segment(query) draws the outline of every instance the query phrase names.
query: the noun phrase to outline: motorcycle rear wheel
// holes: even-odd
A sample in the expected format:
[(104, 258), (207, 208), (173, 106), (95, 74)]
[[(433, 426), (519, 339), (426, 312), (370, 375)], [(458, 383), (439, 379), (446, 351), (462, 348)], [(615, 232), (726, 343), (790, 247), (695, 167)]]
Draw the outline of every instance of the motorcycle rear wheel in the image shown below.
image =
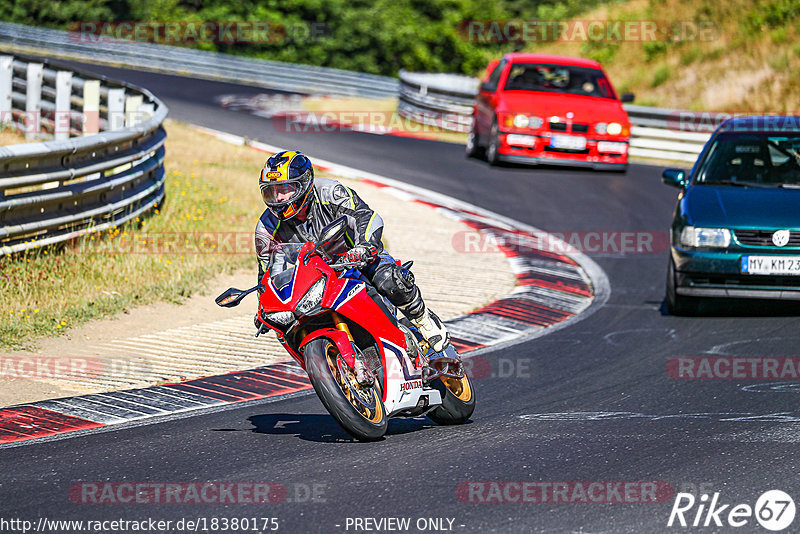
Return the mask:
[(475, 393), (468, 376), (465, 374), (463, 378), (458, 379), (443, 376), (433, 381), (430, 385), (441, 393), (442, 404), (427, 414), (429, 418), (439, 425), (451, 425), (462, 424), (470, 418), (475, 408)]
[(325, 407), (343, 429), (359, 441), (373, 441), (379, 439), (385, 434), (388, 423), (387, 416), (378, 385), (364, 388), (358, 384), (352, 371), (344, 361), (335, 343), (325, 337), (311, 341), (305, 348), (304, 353), (307, 373), (316, 392)]

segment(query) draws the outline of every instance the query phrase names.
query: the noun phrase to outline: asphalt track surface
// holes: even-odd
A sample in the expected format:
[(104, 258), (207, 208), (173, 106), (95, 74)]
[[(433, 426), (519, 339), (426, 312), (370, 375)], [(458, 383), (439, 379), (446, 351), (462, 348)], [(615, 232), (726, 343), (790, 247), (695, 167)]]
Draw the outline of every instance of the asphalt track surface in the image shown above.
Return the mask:
[[(438, 427), (425, 419), (391, 420), (386, 440), (369, 444), (354, 443), (326, 413), (315, 395), (253, 404), (213, 413), (0, 450), (0, 517), (68, 519), (165, 519), (227, 517), (276, 517), (283, 532), (357, 532), (347, 518), (412, 518), (452, 518), (454, 532), (645, 532), (698, 531), (666, 526), (674, 498), (661, 503), (479, 503), (459, 501), (458, 484), (470, 481), (663, 481), (677, 491), (694, 489), (720, 493), (721, 504), (754, 503), (765, 490), (780, 489), (797, 498), (800, 494), (796, 454), (800, 431), (797, 390), (771, 390), (762, 382), (729, 380), (677, 380), (669, 377), (665, 366), (669, 358), (715, 354), (733, 356), (797, 356), (800, 339), (797, 308), (758, 303), (707, 307), (702, 318), (671, 317), (662, 310), (667, 253), (665, 248), (650, 254), (589, 254), (608, 274), (612, 293), (606, 305), (587, 318), (541, 338), (485, 354), (494, 375), (475, 378), (478, 406), (470, 423), (459, 427)], [(668, 227), (677, 192), (660, 184), (660, 168), (633, 164), (626, 175), (555, 168), (489, 167), (485, 162), (465, 159), (462, 146), (404, 138), (354, 133), (284, 133), (267, 119), (221, 109), (212, 98), (219, 94), (251, 94), (263, 91), (245, 87), (100, 67), (91, 68), (147, 87), (167, 103), (173, 118), (247, 136), (444, 193), (549, 231), (665, 232)], [(78, 481), (159, 482), (218, 481), (275, 481), (287, 487), (287, 500), (273, 505), (92, 505), (71, 503), (67, 491)], [(752, 517), (744, 528), (712, 527), (701, 531), (763, 532)], [(306, 489), (317, 486), (317, 499), (306, 498)], [(553, 416), (565, 412), (606, 414)], [(756, 384), (762, 392), (744, 390)], [(696, 505), (686, 517), (693, 521)]]

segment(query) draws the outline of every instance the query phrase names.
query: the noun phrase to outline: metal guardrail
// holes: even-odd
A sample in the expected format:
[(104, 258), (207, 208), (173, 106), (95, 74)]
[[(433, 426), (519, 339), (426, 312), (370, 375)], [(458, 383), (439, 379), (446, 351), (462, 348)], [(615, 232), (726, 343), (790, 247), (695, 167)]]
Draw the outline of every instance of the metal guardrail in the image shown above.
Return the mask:
[(387, 98), (396, 96), (399, 82), (394, 78), (330, 68), (271, 61), (226, 54), (152, 43), (118, 40), (113, 41), (86, 37), (74, 32), (34, 27), (0, 21), (0, 50), (20, 50), (65, 59), (86, 60), (100, 63), (202, 78), (221, 80), (304, 94), (323, 94)]
[[(624, 105), (632, 124), (629, 154), (633, 156), (693, 163), (717, 125), (730, 115), (724, 113), (696, 112), (631, 105)], [(468, 132), (471, 125), (472, 103), (478, 91), (479, 80), (459, 75), (415, 73), (400, 71), (398, 113), (409, 119), (454, 131)]]
[(75, 69), (67, 69), (48, 61), (41, 62), (15, 54), (15, 56), (0, 56), (0, 117), (4, 126), (24, 131), (28, 138), (52, 137), (56, 140), (0, 147), (0, 256), (69, 240), (84, 234), (108, 229), (140, 215), (162, 201), (164, 194), (164, 143), (166, 136), (162, 123), (167, 114), (167, 107), (147, 90), (125, 83), (97, 77)]

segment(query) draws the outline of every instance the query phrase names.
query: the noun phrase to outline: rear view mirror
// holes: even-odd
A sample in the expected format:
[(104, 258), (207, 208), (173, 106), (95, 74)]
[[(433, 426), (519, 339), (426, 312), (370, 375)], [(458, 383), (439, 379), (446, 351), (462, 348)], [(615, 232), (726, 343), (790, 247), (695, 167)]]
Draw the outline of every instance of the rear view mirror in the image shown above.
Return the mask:
[(688, 182), (686, 176), (685, 171), (680, 169), (670, 168), (664, 170), (662, 174), (662, 182), (667, 185), (674, 187), (681, 188), (685, 188)]
[(347, 226), (347, 222), (346, 217), (343, 216), (333, 221), (324, 227), (321, 232), (321, 236), (317, 243), (327, 242), (332, 240), (338, 238)]
[(220, 295), (215, 300), (216, 304), (222, 307), (232, 308), (238, 306), (243, 298), (254, 291), (262, 288), (261, 284), (247, 290), (242, 290), (234, 288), (230, 288)]
[(335, 220), (323, 228), (320, 233), (320, 238), (316, 241), (312, 251), (320, 250), (330, 258), (336, 254), (344, 251), (346, 248), (343, 237), (348, 226), (346, 217), (343, 216)]

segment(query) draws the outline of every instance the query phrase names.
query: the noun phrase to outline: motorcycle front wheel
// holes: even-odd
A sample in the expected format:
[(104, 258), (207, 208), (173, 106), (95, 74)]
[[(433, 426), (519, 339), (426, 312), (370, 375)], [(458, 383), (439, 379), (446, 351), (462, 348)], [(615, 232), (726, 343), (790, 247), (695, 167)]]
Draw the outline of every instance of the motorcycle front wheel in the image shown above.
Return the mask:
[(440, 392), (442, 399), (442, 404), (427, 414), (429, 418), (439, 425), (449, 425), (462, 424), (470, 418), (475, 408), (475, 393), (468, 376), (465, 374), (463, 378), (440, 377), (429, 384)]
[(354, 372), (345, 362), (335, 343), (326, 338), (320, 338), (309, 342), (304, 351), (306, 370), (318, 396), (328, 411), (341, 426), (352, 436), (360, 441), (373, 441), (379, 439), (385, 434), (388, 424), (385, 409), (378, 386), (363, 387), (358, 384)]

